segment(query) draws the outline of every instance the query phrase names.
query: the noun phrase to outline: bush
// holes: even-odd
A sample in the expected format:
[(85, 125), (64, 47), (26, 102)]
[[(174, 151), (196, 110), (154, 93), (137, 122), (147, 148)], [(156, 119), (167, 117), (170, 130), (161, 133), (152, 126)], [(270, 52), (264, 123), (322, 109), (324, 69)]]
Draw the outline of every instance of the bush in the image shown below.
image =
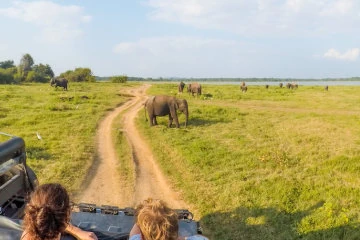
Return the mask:
[(0, 84), (9, 84), (14, 82), (14, 78), (12, 74), (10, 73), (9, 72), (9, 71), (4, 69), (0, 69)]
[(110, 81), (114, 83), (126, 83), (128, 79), (129, 78), (125, 75), (120, 75), (122, 76), (114, 76), (110, 78)]
[(92, 73), (90, 68), (76, 68), (74, 71), (70, 70), (69, 70), (64, 73), (60, 74), (60, 77), (63, 77), (72, 82), (95, 82), (95, 78)]

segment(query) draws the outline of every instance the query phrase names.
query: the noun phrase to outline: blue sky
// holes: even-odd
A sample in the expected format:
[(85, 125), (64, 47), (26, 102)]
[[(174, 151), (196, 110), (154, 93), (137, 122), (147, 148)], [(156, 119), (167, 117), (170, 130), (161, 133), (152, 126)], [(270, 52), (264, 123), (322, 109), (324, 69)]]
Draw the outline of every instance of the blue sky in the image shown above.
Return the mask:
[(360, 1), (356, 0), (125, 0), (82, 0), (22, 1), (0, 0), (0, 61), (13, 60), (18, 64), (23, 54), (30, 53), (36, 63), (49, 64), (57, 75), (67, 70), (79, 67), (90, 67), (94, 75), (101, 76), (122, 75), (148, 77), (260, 77), (305, 78), (350, 77), (360, 76)]

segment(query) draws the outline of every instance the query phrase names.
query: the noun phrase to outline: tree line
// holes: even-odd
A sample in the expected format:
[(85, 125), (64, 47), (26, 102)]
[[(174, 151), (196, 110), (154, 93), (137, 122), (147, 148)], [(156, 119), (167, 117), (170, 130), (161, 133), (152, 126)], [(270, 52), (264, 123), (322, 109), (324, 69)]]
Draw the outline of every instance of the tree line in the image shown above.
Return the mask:
[[(20, 60), (20, 63), (16, 66), (13, 60), (0, 61), (0, 84), (17, 84), (29, 82), (38, 82), (42, 83), (49, 82), (51, 78), (56, 77), (50, 65), (41, 63), (35, 64), (34, 60), (30, 54), (24, 54)], [(69, 70), (63, 73), (61, 73), (59, 77), (63, 77), (72, 82), (95, 82), (96, 80), (92, 73), (91, 69), (87, 68), (76, 68), (73, 70)]]

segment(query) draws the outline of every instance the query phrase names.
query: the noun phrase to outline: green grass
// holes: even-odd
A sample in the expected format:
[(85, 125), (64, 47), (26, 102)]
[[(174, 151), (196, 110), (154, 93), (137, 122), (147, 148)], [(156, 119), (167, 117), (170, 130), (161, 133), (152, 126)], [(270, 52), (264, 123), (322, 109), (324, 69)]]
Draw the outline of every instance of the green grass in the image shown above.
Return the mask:
[[(95, 137), (97, 124), (102, 117), (109, 111), (126, 100), (127, 98), (118, 93), (124, 89), (135, 85), (133, 84), (89, 83), (71, 83), (68, 91), (56, 90), (47, 84), (15, 85), (0, 85), (0, 131), (24, 138), (26, 145), (28, 163), (36, 173), (41, 183), (52, 182), (58, 182), (66, 186), (70, 192), (78, 191), (95, 155)], [(42, 140), (37, 140), (36, 131), (41, 135)]]
[[(188, 128), (166, 128), (167, 117), (158, 118), (159, 126), (150, 128), (140, 114), (137, 124), (151, 145), (164, 171), (179, 190), (183, 192), (185, 200), (195, 206), (207, 234), (213, 239), (358, 239), (360, 235), (358, 228), (360, 219), (360, 179), (358, 175), (360, 167), (360, 126), (359, 122), (360, 102), (359, 87), (331, 87), (330, 92), (325, 92), (321, 86), (302, 86), (298, 89), (292, 90), (271, 86), (268, 90), (263, 86), (249, 86), (248, 93), (241, 93), (239, 87), (203, 85), (203, 96), (195, 98), (184, 93), (180, 97), (188, 99), (190, 116)], [(152, 95), (159, 94), (175, 95), (176, 91), (176, 84), (154, 85), (148, 93)]]
[[(159, 126), (149, 127), (142, 110), (138, 113), (137, 126), (152, 148), (164, 172), (177, 189), (183, 193), (184, 199), (194, 208), (189, 210), (195, 213), (195, 217), (200, 220), (206, 235), (214, 239), (359, 239), (360, 209), (360, 127), (359, 122), (360, 102), (359, 87), (331, 87), (327, 93), (319, 86), (301, 86), (296, 90), (283, 89), (273, 86), (266, 90), (264, 86), (249, 86), (247, 93), (241, 93), (239, 86), (222, 86), (204, 85), (202, 97), (192, 97), (185, 93), (179, 96), (188, 100), (190, 116), (188, 128), (183, 128), (184, 116), (180, 115), (181, 129), (167, 128), (168, 117), (158, 117)], [(26, 142), (28, 162), (37, 174), (41, 183), (48, 182), (61, 182), (72, 192), (77, 192), (95, 156), (95, 137), (97, 124), (106, 113), (125, 101), (128, 97), (119, 93), (137, 84), (90, 83), (71, 83), (68, 92), (53, 89), (47, 84), (17, 85), (0, 85), (0, 131), (22, 137)], [(122, 177), (131, 181), (134, 177), (134, 168), (131, 164), (131, 153), (122, 130), (120, 115), (115, 121), (116, 126), (113, 135), (119, 157)], [(154, 84), (147, 94), (161, 94), (176, 95), (177, 84)], [(40, 133), (44, 140), (37, 140), (36, 132)]]

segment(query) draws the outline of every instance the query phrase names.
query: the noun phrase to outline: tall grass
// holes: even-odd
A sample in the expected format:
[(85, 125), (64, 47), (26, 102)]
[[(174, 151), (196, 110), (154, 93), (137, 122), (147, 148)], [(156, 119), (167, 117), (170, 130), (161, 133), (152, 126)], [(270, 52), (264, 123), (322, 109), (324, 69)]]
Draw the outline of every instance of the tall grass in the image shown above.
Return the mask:
[[(41, 183), (52, 182), (58, 182), (64, 184), (71, 193), (78, 190), (95, 156), (95, 137), (97, 124), (106, 113), (127, 99), (118, 92), (135, 85), (133, 84), (93, 83), (71, 83), (68, 91), (52, 88), (47, 84), (15, 85), (0, 85), (0, 131), (24, 138), (26, 144), (28, 164), (34, 169)], [(37, 138), (37, 132), (41, 135), (42, 141)]]
[[(186, 200), (196, 207), (207, 234), (213, 239), (359, 239), (360, 185), (360, 126), (359, 121), (360, 103), (359, 87), (332, 87), (327, 93), (319, 86), (302, 86), (295, 90), (276, 87), (250, 86), (247, 93), (242, 93), (237, 86), (222, 86), (204, 85), (202, 97), (192, 97), (184, 93), (179, 97), (188, 99), (190, 116), (188, 128), (166, 128), (168, 118), (158, 118), (159, 126), (150, 128), (144, 121), (141, 113), (136, 123), (151, 145), (162, 167), (177, 189), (182, 191)], [(154, 85), (148, 93), (153, 95), (160, 94), (176, 95), (176, 84)], [(184, 122), (184, 117), (180, 116), (180, 121)]]

